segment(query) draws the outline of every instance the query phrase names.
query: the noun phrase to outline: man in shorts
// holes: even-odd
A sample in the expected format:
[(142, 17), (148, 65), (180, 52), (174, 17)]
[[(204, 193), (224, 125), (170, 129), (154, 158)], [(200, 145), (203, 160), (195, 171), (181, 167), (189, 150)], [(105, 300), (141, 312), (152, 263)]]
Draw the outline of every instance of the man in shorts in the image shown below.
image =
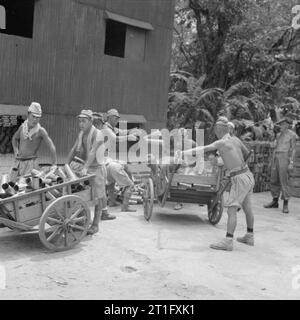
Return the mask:
[(98, 151), (101, 155), (101, 147), (104, 144), (103, 137), (100, 131), (93, 126), (93, 115), (91, 110), (82, 110), (79, 116), (77, 116), (79, 123), (80, 132), (76, 141), (68, 156), (67, 163), (71, 163), (75, 155), (84, 160), (85, 164), (82, 170), (82, 174), (86, 175), (87, 173), (96, 174), (95, 181), (95, 199), (96, 201), (94, 213), (94, 219), (92, 225), (88, 231), (90, 235), (98, 232), (99, 228), (98, 226), (101, 216), (101, 220), (111, 220), (116, 218), (108, 214), (107, 209), (107, 203), (105, 186), (106, 184), (106, 170), (103, 159), (100, 157), (95, 158)]
[(107, 159), (106, 165), (107, 173), (107, 187), (109, 200), (111, 206), (117, 206), (116, 201), (114, 195), (115, 183), (123, 190), (122, 195), (123, 195), (123, 199), (121, 207), (121, 212), (136, 212), (135, 209), (130, 208), (129, 203), (130, 197), (131, 197), (134, 184), (131, 174), (127, 167), (126, 163), (119, 160)]
[(114, 197), (114, 185), (113, 181), (115, 181), (120, 187), (124, 187), (123, 194), (123, 198), (122, 211), (129, 212), (136, 211), (129, 208), (129, 199), (131, 198), (133, 182), (128, 175), (128, 171), (124, 170), (124, 164), (117, 159), (116, 147), (117, 143), (127, 143), (127, 141), (137, 141), (137, 136), (129, 132), (129, 130), (120, 130), (117, 126), (120, 119), (119, 111), (115, 109), (111, 109), (106, 112), (107, 120), (103, 126), (102, 131), (105, 141), (106, 148), (105, 155), (105, 162), (107, 167), (109, 180), (107, 189), (110, 201), (114, 206), (115, 204), (113, 199)]
[(219, 140), (209, 145), (192, 149), (179, 153), (180, 157), (202, 151), (218, 151), (228, 172), (232, 184), (228, 200), (225, 206), (228, 207), (228, 212), (227, 233), (225, 238), (219, 242), (211, 245), (212, 249), (233, 251), (233, 237), (237, 222), (237, 212), (241, 207), (244, 211), (246, 216), (247, 232), (243, 237), (237, 238), (237, 241), (252, 246), (254, 245), (254, 235), (253, 231), (254, 221), (254, 217), (251, 205), (251, 195), (253, 191), (254, 183), (254, 178), (247, 165), (245, 159), (249, 152), (242, 142), (236, 136), (231, 136), (229, 132), (228, 121), (227, 117), (220, 117), (217, 121), (215, 127), (215, 133)]

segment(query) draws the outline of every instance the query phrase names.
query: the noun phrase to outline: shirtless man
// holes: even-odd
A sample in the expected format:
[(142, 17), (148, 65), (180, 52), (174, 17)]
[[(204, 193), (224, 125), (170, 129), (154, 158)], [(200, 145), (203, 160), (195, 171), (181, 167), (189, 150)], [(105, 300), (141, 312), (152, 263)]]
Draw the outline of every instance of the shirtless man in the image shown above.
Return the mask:
[(71, 163), (75, 155), (78, 156), (86, 162), (82, 170), (82, 174), (86, 175), (87, 173), (96, 174), (95, 181), (95, 199), (96, 201), (94, 213), (94, 217), (92, 225), (88, 231), (88, 234), (91, 235), (98, 232), (99, 226), (100, 216), (102, 220), (111, 220), (116, 218), (108, 214), (107, 209), (105, 183), (106, 185), (106, 171), (103, 159), (98, 156), (96, 160), (96, 154), (101, 146), (104, 145), (103, 137), (100, 131), (93, 126), (93, 115), (91, 110), (82, 110), (79, 116), (77, 116), (79, 123), (80, 132), (77, 139), (70, 152), (67, 159), (67, 163)]
[(28, 116), (26, 121), (21, 125), (12, 138), (12, 142), (15, 158), (16, 159), (13, 168), (16, 176), (23, 176), (31, 173), (32, 169), (39, 169), (37, 158), (37, 153), (40, 148), (42, 142), (44, 141), (49, 149), (51, 154), (53, 167), (51, 169), (55, 169), (57, 162), (57, 158), (55, 145), (54, 145), (47, 132), (39, 123), (42, 116), (42, 112), (40, 104), (36, 102), (32, 102), (28, 109)]
[(117, 142), (121, 143), (129, 141), (137, 141), (137, 137), (133, 134), (129, 134), (129, 130), (121, 130), (116, 127), (119, 121), (120, 117), (119, 112), (115, 109), (110, 109), (107, 113), (107, 122), (103, 126), (102, 131), (105, 141), (107, 138), (106, 144), (108, 152), (104, 155), (106, 156), (105, 162), (108, 170), (108, 190), (109, 198), (113, 204), (114, 202), (114, 189), (115, 181), (120, 187), (124, 187), (123, 196), (123, 202), (121, 208), (122, 212), (131, 212), (136, 210), (129, 208), (129, 200), (132, 194), (132, 190), (133, 182), (128, 175), (128, 174), (124, 169), (124, 165), (119, 161), (115, 159), (115, 155), (110, 152), (113, 150)]
[(228, 119), (224, 117), (220, 117), (215, 126), (215, 132), (219, 140), (209, 145), (192, 149), (179, 153), (179, 156), (188, 155), (201, 151), (205, 152), (218, 150), (230, 177), (232, 185), (227, 203), (225, 206), (228, 207), (228, 217), (226, 238), (219, 242), (210, 246), (212, 249), (233, 251), (233, 237), (237, 222), (237, 211), (242, 207), (246, 215), (247, 233), (242, 237), (236, 240), (248, 245), (254, 245), (254, 233), (253, 235), (254, 218), (251, 205), (251, 195), (254, 185), (254, 178), (244, 160), (247, 156), (249, 152), (242, 142), (236, 137), (229, 135)]

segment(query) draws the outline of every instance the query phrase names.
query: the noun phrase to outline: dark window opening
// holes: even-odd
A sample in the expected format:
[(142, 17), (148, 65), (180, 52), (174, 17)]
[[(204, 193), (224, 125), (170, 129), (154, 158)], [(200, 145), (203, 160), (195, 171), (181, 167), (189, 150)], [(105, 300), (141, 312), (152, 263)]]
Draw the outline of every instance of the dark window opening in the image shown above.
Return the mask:
[(104, 51), (106, 55), (116, 56), (117, 57), (124, 58), (125, 56), (126, 30), (127, 29), (126, 24), (125, 24), (115, 21), (108, 19), (106, 23), (105, 49)]
[(2, 9), (2, 13), (5, 12), (5, 16), (1, 18), (4, 20), (5, 18), (5, 25), (4, 23), (1, 25), (5, 28), (0, 28), (0, 33), (14, 35), (23, 37), (32, 38), (33, 34), (34, 9), (35, 0), (0, 0), (0, 6)]

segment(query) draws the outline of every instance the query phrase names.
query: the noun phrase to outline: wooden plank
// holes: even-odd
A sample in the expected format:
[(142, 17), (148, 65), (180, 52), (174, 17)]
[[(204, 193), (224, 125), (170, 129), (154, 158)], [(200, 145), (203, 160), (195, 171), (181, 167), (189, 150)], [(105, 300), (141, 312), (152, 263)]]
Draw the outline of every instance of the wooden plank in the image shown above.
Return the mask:
[(93, 198), (91, 192), (91, 188), (88, 188), (88, 189), (78, 192), (73, 193), (73, 195), (75, 195), (81, 198), (82, 200), (87, 202), (92, 201)]
[(29, 207), (26, 207), (22, 209), (20, 209), (20, 218), (18, 221), (18, 222), (25, 223), (28, 221), (35, 219), (37, 219), (41, 217), (43, 212), (42, 209), (42, 204), (40, 203), (38, 203), (34, 205)]
[(217, 175), (211, 176), (191, 175), (174, 174), (173, 180), (172, 183), (172, 187), (174, 184), (174, 186), (178, 184), (178, 183), (182, 183), (194, 185), (205, 185), (209, 186), (209, 185), (213, 186), (217, 184)]
[(295, 187), (300, 187), (300, 179), (294, 178), (290, 178), (288, 184), (290, 185), (288, 186)]
[(8, 227), (19, 231), (29, 231), (33, 228), (32, 227), (26, 224), (26, 225), (22, 223), (13, 221), (5, 218), (1, 218), (0, 216), (0, 223), (3, 224)]

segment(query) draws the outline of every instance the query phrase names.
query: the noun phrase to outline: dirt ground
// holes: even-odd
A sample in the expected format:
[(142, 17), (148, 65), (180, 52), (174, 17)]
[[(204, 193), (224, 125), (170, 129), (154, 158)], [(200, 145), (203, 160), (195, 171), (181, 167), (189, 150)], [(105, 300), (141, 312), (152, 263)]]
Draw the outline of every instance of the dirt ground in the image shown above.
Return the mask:
[[(293, 199), (290, 206), (291, 214), (283, 216), (278, 209), (267, 210), (262, 208), (264, 201), (269, 200), (269, 193), (254, 194), (253, 202), (256, 218), (255, 229), (256, 233), (255, 246), (251, 247), (235, 242), (234, 252), (215, 251), (209, 248), (209, 244), (223, 236), (226, 228), (226, 213), (216, 228), (208, 223), (206, 208), (195, 205), (185, 205), (180, 212), (172, 211), (172, 203), (163, 209), (156, 206), (152, 221), (148, 223), (143, 219), (142, 207), (138, 206), (138, 213), (121, 213), (119, 208), (111, 211), (117, 214), (117, 220), (101, 222), (101, 232), (91, 237), (87, 237), (72, 251), (57, 253), (50, 253), (42, 246), (36, 233), (27, 233), (19, 234), (6, 229), (0, 229), (0, 267), (6, 270), (6, 287), (0, 290), (0, 299), (300, 299), (300, 290), (291, 285), (299, 282), (293, 272), (293, 268), (300, 267), (300, 199)], [(240, 212), (236, 235), (244, 234), (245, 229), (244, 215)]]

